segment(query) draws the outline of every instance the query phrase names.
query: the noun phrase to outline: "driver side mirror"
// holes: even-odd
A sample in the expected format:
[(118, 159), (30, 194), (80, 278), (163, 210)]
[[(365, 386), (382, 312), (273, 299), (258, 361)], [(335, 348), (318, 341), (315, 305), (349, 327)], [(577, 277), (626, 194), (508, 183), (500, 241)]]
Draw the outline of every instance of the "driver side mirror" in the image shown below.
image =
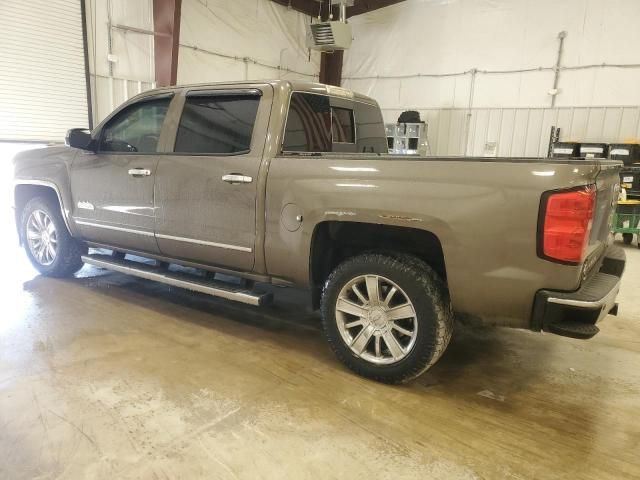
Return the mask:
[(75, 148), (86, 150), (93, 150), (94, 147), (90, 131), (87, 129), (77, 128), (68, 130), (65, 139), (65, 144), (70, 147)]

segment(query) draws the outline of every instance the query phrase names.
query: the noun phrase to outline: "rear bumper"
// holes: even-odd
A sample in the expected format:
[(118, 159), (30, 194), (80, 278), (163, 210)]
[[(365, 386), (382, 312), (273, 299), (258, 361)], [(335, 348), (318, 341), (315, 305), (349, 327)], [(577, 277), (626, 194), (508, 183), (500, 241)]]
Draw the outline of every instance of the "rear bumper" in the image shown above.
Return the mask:
[(616, 299), (620, 287), (621, 277), (625, 267), (626, 257), (623, 249), (616, 246), (610, 246), (605, 253), (600, 270), (588, 280), (582, 284), (580, 288), (573, 292), (563, 292), (548, 290), (541, 290), (536, 294), (532, 317), (532, 328), (574, 338), (587, 339), (592, 337), (598, 333), (599, 329), (596, 325), (600, 320), (609, 314), (617, 314), (617, 306)]

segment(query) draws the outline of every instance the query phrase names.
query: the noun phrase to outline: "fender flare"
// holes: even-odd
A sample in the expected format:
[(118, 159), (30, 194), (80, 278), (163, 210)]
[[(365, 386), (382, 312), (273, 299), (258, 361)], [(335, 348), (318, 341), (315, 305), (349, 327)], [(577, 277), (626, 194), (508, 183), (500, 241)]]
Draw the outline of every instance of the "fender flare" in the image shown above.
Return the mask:
[(57, 185), (51, 181), (39, 180), (14, 180), (14, 196), (15, 194), (15, 188), (19, 185), (29, 185), (42, 186), (50, 188), (56, 193), (61, 210), (62, 216), (68, 231), (69, 231), (70, 235), (72, 231), (70, 227), (68, 216), (68, 212), (64, 205), (64, 203), (59, 189)]

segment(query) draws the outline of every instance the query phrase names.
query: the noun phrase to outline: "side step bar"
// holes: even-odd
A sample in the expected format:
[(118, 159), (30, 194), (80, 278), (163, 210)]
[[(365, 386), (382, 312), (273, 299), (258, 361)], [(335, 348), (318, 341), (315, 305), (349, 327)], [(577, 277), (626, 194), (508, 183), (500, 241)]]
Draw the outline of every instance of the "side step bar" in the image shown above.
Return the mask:
[(122, 259), (106, 255), (92, 254), (81, 256), (84, 263), (158, 282), (218, 297), (256, 306), (261, 306), (272, 302), (274, 296), (270, 293), (259, 293), (246, 290), (222, 282), (210, 281), (193, 275), (165, 270), (160, 270), (156, 267), (144, 263)]

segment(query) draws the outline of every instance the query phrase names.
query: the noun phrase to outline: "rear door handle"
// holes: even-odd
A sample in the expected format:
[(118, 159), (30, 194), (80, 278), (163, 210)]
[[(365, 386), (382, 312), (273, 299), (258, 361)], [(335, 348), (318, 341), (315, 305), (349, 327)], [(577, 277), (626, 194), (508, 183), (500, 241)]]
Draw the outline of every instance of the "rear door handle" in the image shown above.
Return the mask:
[(147, 169), (139, 168), (128, 169), (128, 174), (135, 177), (142, 176), (150, 176), (151, 174), (151, 170)]
[(222, 176), (222, 180), (228, 183), (234, 184), (247, 183), (252, 183), (253, 180), (252, 177), (241, 174), (234, 173), (232, 174), (227, 174)]

